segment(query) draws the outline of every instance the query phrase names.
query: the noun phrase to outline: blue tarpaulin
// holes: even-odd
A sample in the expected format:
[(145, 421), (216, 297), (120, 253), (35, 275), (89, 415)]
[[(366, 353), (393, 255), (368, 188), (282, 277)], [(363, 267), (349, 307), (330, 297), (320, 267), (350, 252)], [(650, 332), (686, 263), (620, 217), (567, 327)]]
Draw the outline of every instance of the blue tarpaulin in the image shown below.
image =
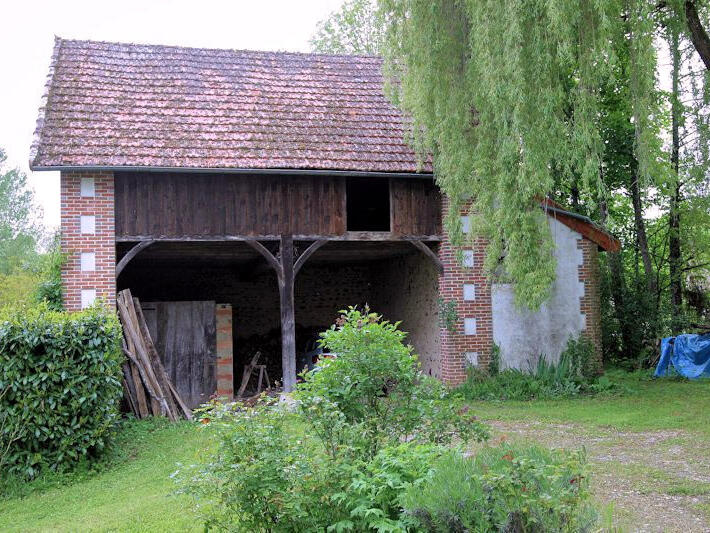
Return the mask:
[(671, 364), (679, 374), (687, 378), (710, 377), (710, 334), (701, 335), (693, 334), (683, 334), (676, 337), (665, 337), (661, 342), (661, 355), (654, 375), (658, 377), (667, 375)]

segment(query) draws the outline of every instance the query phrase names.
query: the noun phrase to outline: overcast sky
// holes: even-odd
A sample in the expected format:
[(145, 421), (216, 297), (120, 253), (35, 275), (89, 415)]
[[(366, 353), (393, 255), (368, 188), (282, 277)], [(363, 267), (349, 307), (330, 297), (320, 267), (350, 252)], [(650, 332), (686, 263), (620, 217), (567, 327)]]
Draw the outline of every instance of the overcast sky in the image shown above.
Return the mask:
[(43, 91), (55, 35), (66, 38), (204, 47), (264, 50), (308, 51), (308, 43), (317, 22), (339, 7), (342, 0), (132, 0), (111, 1), (90, 0), (25, 0), (4, 2), (0, 10), (0, 147), (6, 150), (10, 164), (27, 172), (43, 213), (43, 223), (52, 229), (59, 226), (59, 178), (56, 172), (30, 172), (28, 166), (29, 149), (36, 122), (38, 105)]

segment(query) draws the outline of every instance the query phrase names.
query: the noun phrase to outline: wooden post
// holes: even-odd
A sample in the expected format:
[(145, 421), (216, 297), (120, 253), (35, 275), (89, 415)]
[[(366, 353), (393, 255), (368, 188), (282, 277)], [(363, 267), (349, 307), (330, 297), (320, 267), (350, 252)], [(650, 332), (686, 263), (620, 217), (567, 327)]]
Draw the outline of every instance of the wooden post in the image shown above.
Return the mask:
[(293, 242), (293, 235), (280, 235), (280, 251), (278, 259), (264, 246), (254, 239), (245, 242), (263, 256), (274, 270), (277, 276), (280, 298), (282, 345), (282, 371), (283, 387), (285, 392), (291, 392), (296, 386), (296, 356), (295, 323), (294, 284), (295, 276), (308, 258), (328, 241), (322, 239), (312, 243), (297, 259), (295, 256)]
[(282, 235), (280, 241), (280, 257), (283, 277), (279, 281), (281, 313), (283, 386), (285, 392), (290, 392), (294, 389), (296, 382), (296, 370), (294, 288), (294, 258), (293, 239), (291, 235)]

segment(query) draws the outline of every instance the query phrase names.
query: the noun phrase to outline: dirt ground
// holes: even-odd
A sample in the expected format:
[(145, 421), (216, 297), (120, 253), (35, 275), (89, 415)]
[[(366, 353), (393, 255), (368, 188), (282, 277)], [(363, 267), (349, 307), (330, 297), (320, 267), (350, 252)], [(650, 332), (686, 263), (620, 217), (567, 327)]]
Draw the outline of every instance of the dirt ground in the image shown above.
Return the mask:
[(494, 440), (503, 437), (510, 440), (534, 442), (547, 447), (574, 449), (585, 448), (592, 470), (591, 486), (605, 525), (613, 524), (612, 530), (640, 532), (710, 532), (710, 442), (702, 442), (702, 438), (682, 431), (624, 432), (566, 424), (539, 423), (534, 421), (520, 422), (490, 421)]

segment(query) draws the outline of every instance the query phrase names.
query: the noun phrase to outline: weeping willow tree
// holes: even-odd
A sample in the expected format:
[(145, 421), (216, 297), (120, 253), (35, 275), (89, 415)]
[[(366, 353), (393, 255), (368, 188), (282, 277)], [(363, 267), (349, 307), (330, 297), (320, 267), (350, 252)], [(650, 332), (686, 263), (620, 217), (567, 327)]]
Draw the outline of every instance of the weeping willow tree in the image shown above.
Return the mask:
[(485, 236), (489, 242), (485, 268), (514, 282), (517, 302), (536, 309), (547, 298), (555, 275), (554, 250), (547, 219), (539, 203), (561, 183), (574, 184), (589, 210), (605, 193), (600, 175), (604, 147), (600, 135), (600, 87), (611, 74), (616, 60), (612, 43), (620, 31), (631, 40), (631, 96), (635, 129), (635, 150), (639, 164), (639, 180), (650, 180), (654, 163), (650, 147), (659, 145), (649, 125), (656, 109), (654, 94), (656, 59), (654, 44), (654, 2), (636, 0), (380, 0), (381, 16), (387, 25), (384, 50), (390, 92), (396, 103), (413, 117), (412, 140), (419, 154), (432, 154), (436, 178), (451, 203), (445, 224), (456, 245), (464, 242), (459, 213), (468, 209), (473, 234)]

